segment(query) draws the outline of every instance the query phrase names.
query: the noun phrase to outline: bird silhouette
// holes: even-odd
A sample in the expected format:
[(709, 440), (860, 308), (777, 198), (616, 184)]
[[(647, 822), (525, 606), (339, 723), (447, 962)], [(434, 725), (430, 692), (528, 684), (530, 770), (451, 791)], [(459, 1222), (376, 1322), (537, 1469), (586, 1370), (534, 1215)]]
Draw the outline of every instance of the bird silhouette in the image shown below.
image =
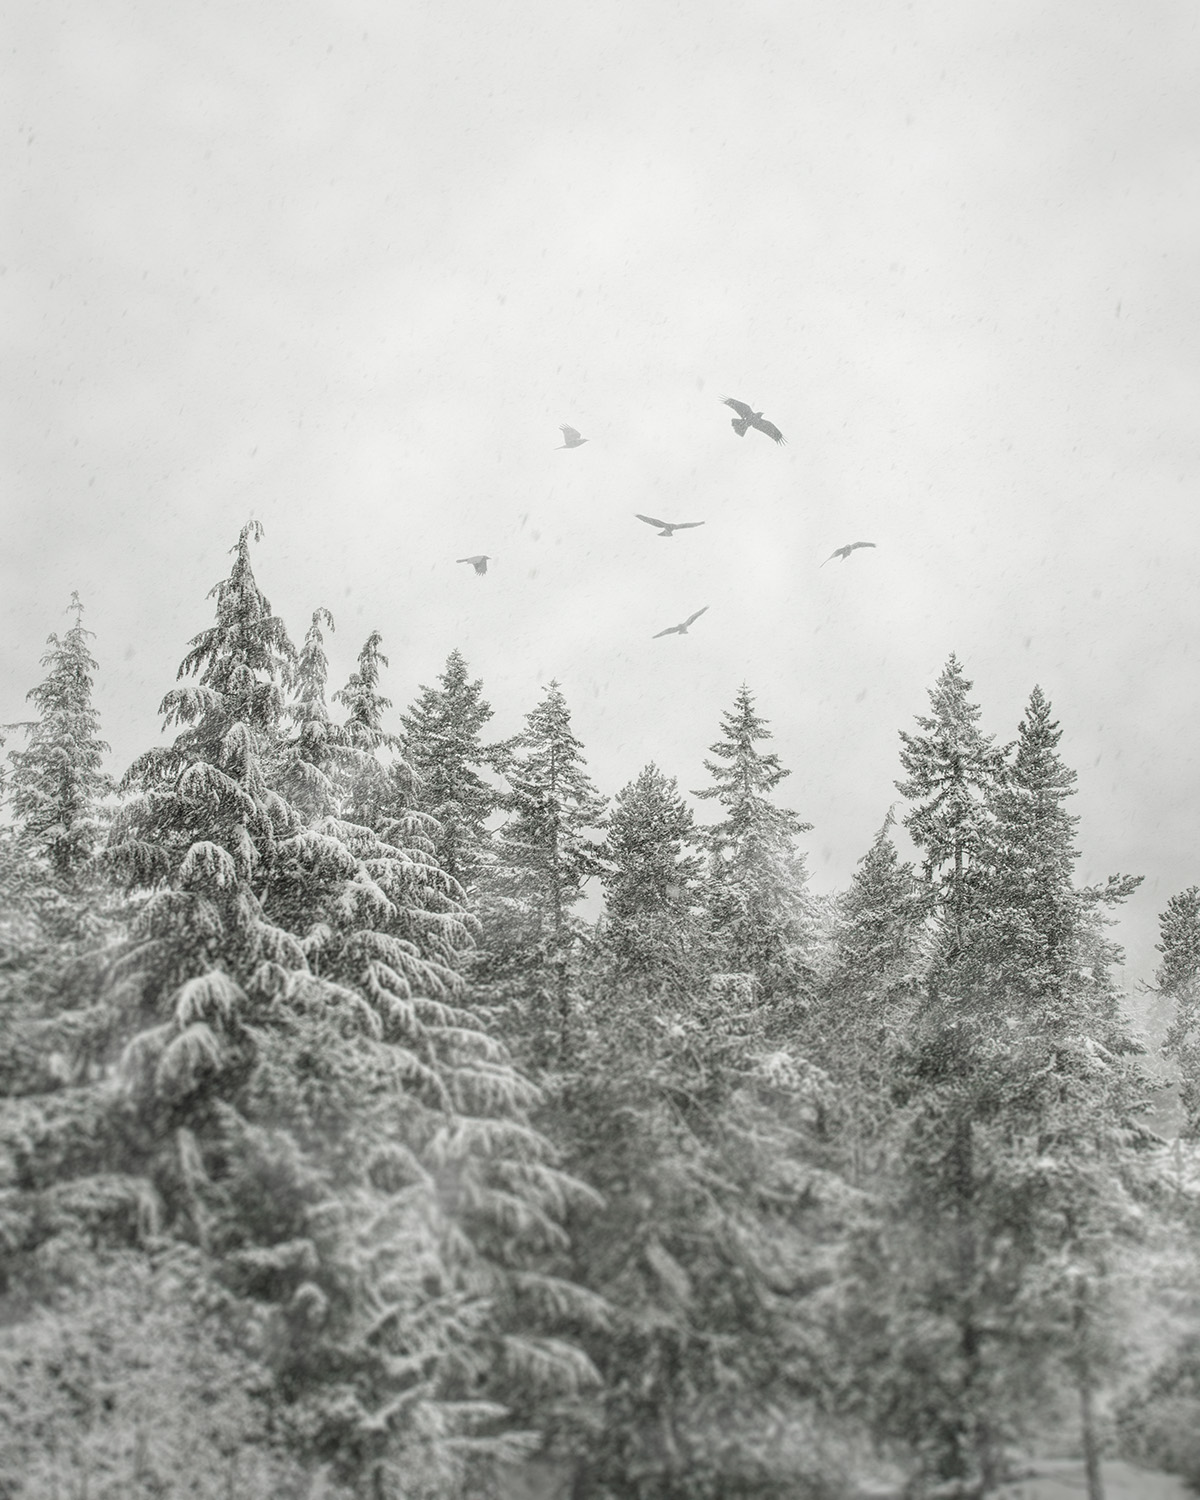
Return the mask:
[(670, 523), (639, 513), (634, 513), (637, 518), (650, 525), (661, 528), (659, 536), (671, 537), (675, 531), (682, 529), (688, 529), (703, 525), (706, 522), (686, 523)]
[(563, 444), (559, 445), (560, 448), (576, 448), (589, 440), (572, 427), (564, 424), (559, 426), (565, 440)]
[(697, 611), (682, 623), (668, 628), (655, 634), (652, 638), (656, 639), (672, 633), (686, 634), (689, 627), (710, 607), (706, 606)]
[(468, 563), (472, 565), (477, 575), (481, 576), (486, 574), (488, 561), (490, 560), (489, 555), (475, 555), (455, 560), (459, 563)]
[(840, 557), (844, 560), (848, 558), (851, 552), (859, 548), (874, 548), (877, 544), (862, 541), (848, 544), (835, 550), (820, 566), (824, 566), (829, 561), (836, 557)]
[(762, 412), (756, 412), (747, 404), (733, 398), (722, 398), (724, 403), (737, 412), (739, 416), (730, 422), (738, 436), (744, 436), (749, 427), (754, 427), (763, 432), (779, 445), (786, 441), (778, 428), (771, 422), (764, 420)]

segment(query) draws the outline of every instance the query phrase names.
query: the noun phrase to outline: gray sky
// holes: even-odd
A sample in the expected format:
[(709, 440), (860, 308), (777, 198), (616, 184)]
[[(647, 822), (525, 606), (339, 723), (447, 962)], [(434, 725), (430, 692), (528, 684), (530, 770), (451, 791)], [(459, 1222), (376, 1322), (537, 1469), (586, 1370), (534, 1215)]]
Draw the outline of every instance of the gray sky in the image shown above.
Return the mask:
[[(1200, 364), (1200, 14), (1188, 3), (667, 4), (449, 4), (249, 0), (177, 7), (117, 0), (20, 0), (10, 11), (0, 93), (5, 427), (0, 720), (22, 718), (44, 641), (77, 588), (101, 667), (97, 697), (118, 772), (158, 734), (157, 709), (246, 519), (264, 522), (255, 571), (297, 640), (318, 604), (334, 612), (333, 679), (343, 681), (368, 630), (382, 630), (398, 709), (458, 646), (485, 684), (499, 734), (513, 732), (552, 676), (562, 681), (597, 784), (612, 794), (652, 758), (689, 788), (743, 678), (772, 722), (819, 890), (844, 884), (895, 796), (899, 744), (951, 649), (966, 663), (988, 729), (1009, 740), (1035, 681), (1049, 694), (1080, 781), (1082, 876), (1146, 875), (1122, 925), (1131, 982), (1153, 971), (1157, 914), (1175, 890), (1200, 879), (1196, 659)], [(750, 401), (783, 429), (789, 446), (731, 432), (725, 394)], [(666, 541), (632, 518), (633, 511), (708, 524)], [(835, 546), (862, 538), (879, 545), (817, 570)], [(579, 451), (555, 451), (563, 421), (590, 437)], [(709, 604), (688, 637), (651, 635)], [(453, 559), (478, 551), (496, 557), (485, 579)]]

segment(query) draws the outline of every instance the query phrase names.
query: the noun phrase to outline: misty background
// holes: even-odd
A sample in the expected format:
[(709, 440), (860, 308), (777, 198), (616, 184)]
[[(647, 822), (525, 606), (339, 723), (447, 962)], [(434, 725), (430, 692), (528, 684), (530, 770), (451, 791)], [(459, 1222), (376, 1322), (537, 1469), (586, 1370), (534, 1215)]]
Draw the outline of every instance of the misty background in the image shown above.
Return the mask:
[[(1079, 772), (1080, 878), (1145, 874), (1119, 925), (1131, 986), (1153, 974), (1158, 915), (1172, 893), (1200, 878), (1196, 761), (1197, 482), (1200, 399), (1200, 16), (1182, 3), (944, 4), (516, 5), (26, 3), (10, 8), (0, 107), (4, 450), (0, 721), (22, 720), (45, 641), (78, 589), (100, 667), (95, 697), (117, 775), (157, 734), (155, 714), (247, 518), (265, 525), (254, 570), (296, 640), (320, 604), (333, 611), (332, 684), (343, 682), (368, 631), (381, 630), (397, 712), (460, 648), (494, 708), (496, 737), (515, 732), (551, 677), (561, 681), (596, 784), (611, 795), (652, 759), (689, 789), (743, 679), (793, 773), (776, 798), (816, 826), (802, 841), (818, 891), (844, 886), (896, 795), (899, 743), (952, 649), (966, 665), (987, 731), (1009, 741), (1036, 681), (1062, 721), (1062, 758)], [(783, 429), (787, 447), (731, 433), (724, 395), (749, 401)], [(707, 524), (661, 540), (633, 512)], [(818, 569), (833, 548), (862, 538), (878, 545)], [(687, 637), (650, 638), (705, 605)], [(481, 551), (495, 558), (485, 579), (454, 559)], [(577, 451), (557, 451), (564, 421), (590, 439)]]

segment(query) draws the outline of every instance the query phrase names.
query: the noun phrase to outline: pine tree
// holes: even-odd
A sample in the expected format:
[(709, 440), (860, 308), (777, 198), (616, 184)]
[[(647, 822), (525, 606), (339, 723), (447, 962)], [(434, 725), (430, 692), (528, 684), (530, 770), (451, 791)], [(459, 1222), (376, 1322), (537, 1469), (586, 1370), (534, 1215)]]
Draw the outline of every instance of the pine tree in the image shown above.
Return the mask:
[(508, 817), (498, 836), (495, 867), (485, 905), (485, 938), (490, 957), (482, 972), (487, 978), (519, 978), (525, 989), (532, 989), (536, 1014), (532, 1023), (545, 1051), (547, 1005), (556, 1011), (557, 1049), (563, 1054), (570, 1045), (572, 951), (580, 932), (571, 911), (581, 901), (586, 881), (604, 870), (599, 833), (605, 818), (605, 802), (586, 773), (582, 745), (572, 731), (570, 713), (558, 682), (552, 681), (540, 703), (527, 715), (525, 729), (515, 738), (505, 773), (510, 788), (504, 799)]
[(111, 790), (112, 782), (101, 768), (109, 747), (98, 737), (99, 717), (91, 701), (96, 664), (85, 642), (93, 635), (82, 626), (83, 606), (75, 593), (70, 608), (76, 619), (63, 638), (51, 634), (41, 665), (49, 669), (47, 677), (27, 694), (39, 710), (39, 718), (27, 727), (27, 748), (9, 752), (12, 767), (9, 800), (27, 849), (48, 860), (60, 881), (75, 876), (90, 859), (101, 837), (100, 800)]
[(486, 822), (500, 804), (499, 792), (480, 775), (481, 770), (500, 770), (504, 762), (504, 746), (484, 746), (480, 736), (493, 711), (482, 697), (482, 681), (470, 679), (464, 657), (456, 650), (450, 653), (436, 689), (422, 685), (418, 699), (402, 717), (404, 755), (415, 776), (414, 806), (438, 820), (432, 846), (442, 867), (468, 893), (472, 892), (487, 856), (490, 843)]
[(618, 793), (609, 820), (605, 856), (607, 864), (602, 876), (606, 897), (604, 944), (620, 977), (637, 976), (647, 983), (695, 981), (703, 956), (703, 928), (695, 911), (703, 862), (695, 851), (699, 840), (691, 810), (679, 794), (677, 784), (652, 763)]
[(977, 726), (981, 710), (967, 698), (972, 686), (953, 652), (930, 694), (932, 714), (916, 718), (923, 735), (901, 731), (901, 762), (908, 775), (895, 784), (903, 796), (917, 803), (902, 819), (915, 844), (924, 851), (924, 868), (933, 907), (945, 932), (946, 962), (951, 964), (963, 946), (975, 866), (986, 845), (991, 816), (991, 802), (1003, 773), (1006, 750), (993, 748), (994, 736), (983, 736)]
[(1200, 886), (1194, 885), (1171, 897), (1165, 910), (1160, 916), (1160, 942), (1156, 945), (1163, 958), (1155, 974), (1155, 983), (1161, 993), (1174, 1001), (1175, 1013), (1164, 1040), (1163, 1052), (1177, 1061), (1180, 1071), (1180, 1099), (1184, 1112), (1186, 1134), (1192, 1138), (1200, 1137)]
[(400, 737), (384, 728), (384, 714), (393, 704), (380, 690), (381, 671), (388, 666), (388, 658), (381, 652), (382, 636), (373, 630), (359, 653), (357, 667), (344, 687), (333, 695), (333, 701), (347, 709), (347, 716), (340, 728), (339, 739), (350, 749), (342, 779), (342, 798), (347, 818), (387, 835), (398, 834), (426, 854), (432, 849), (431, 830), (426, 820), (412, 815), (413, 779), (411, 769), (400, 753)]
[[(214, 1292), (271, 1374), (278, 1424), (302, 1454), (382, 1500), (457, 1494), (469, 1457), (512, 1453), (513, 1433), (552, 1389), (569, 1397), (592, 1377), (586, 1358), (550, 1333), (549, 1317), (584, 1317), (595, 1303), (542, 1269), (566, 1245), (560, 1217), (586, 1190), (556, 1170), (550, 1145), (527, 1123), (535, 1093), (461, 1003), (463, 984), (451, 961), (468, 940), (445, 873), (362, 824), (293, 805), (280, 789), (292, 727), (284, 707), (297, 662), (286, 633), (252, 575), (247, 526), (217, 595), (217, 624), (195, 638), (180, 673), (199, 678), (163, 700), (174, 741), (139, 758), (126, 779), (130, 798), (115, 827), (108, 856), (127, 886), (135, 913), (127, 937), (113, 948), (91, 1026), (77, 1028), (73, 1046), (85, 1056), (70, 1085), (0, 1117), (0, 1143), (13, 1172), (0, 1227), (19, 1265), (34, 1262), (61, 1227), (134, 1248), (161, 1234), (196, 1245)], [(48, 1193), (56, 1214), (34, 1211)]]
[(895, 819), (890, 809), (872, 844), (858, 864), (850, 887), (838, 902), (838, 919), (835, 934), (835, 974), (840, 982), (861, 987), (871, 994), (896, 984), (909, 984), (925, 908), (912, 865), (901, 860), (890, 831)]
[(818, 1122), (833, 1107), (827, 1078), (793, 1050), (768, 1040), (771, 1012), (713, 995), (700, 1006), (686, 990), (663, 983), (652, 993), (605, 974), (589, 993), (577, 1051), (568, 1072), (550, 1085), (549, 1122), (573, 1169), (603, 1191), (608, 1207), (573, 1238), (573, 1273), (615, 1307), (611, 1327), (589, 1336), (586, 1346), (607, 1377), (602, 1420), (587, 1437), (575, 1491), (583, 1500), (634, 1494), (679, 1500), (694, 1496), (849, 1494), (827, 1413), (844, 1402), (844, 1369), (831, 1310), (841, 1294), (840, 1240), (862, 1213), (862, 1201), (831, 1169)]
[(944, 945), (911, 1029), (900, 1085), (906, 1107), (898, 1119), (895, 1215), (908, 1223), (913, 1259), (890, 1277), (912, 1303), (938, 1316), (906, 1351), (908, 1383), (922, 1360), (937, 1358), (943, 1399), (906, 1417), (925, 1433), (929, 1465), (940, 1478), (994, 1480), (1001, 1464), (1004, 1424), (1028, 1409), (1064, 1348), (1078, 1385), (1090, 1470), (1098, 1472), (1093, 1414), (1095, 1304), (1103, 1299), (1108, 1267), (1100, 1250), (1128, 1221), (1121, 1189), (1138, 1081), (1110, 972), (1119, 952), (1103, 938), (1103, 909), (1135, 889), (1138, 881), (1116, 876), (1101, 888), (1073, 887), (1075, 821), (1062, 806), (1076, 779), (1057, 756), (1060, 732), (1039, 689), (1032, 693), (1010, 769), (975, 726), (979, 710), (965, 698), (969, 687), (953, 657), (934, 695), (936, 713), (923, 740), (905, 736), (906, 795), (926, 797), (907, 821), (926, 852), (926, 869)]
[(294, 729), (284, 745), (280, 782), (285, 794), (308, 815), (330, 815), (338, 804), (334, 773), (346, 760), (340, 752), (345, 741), (338, 727), (332, 723), (326, 699), (328, 668), (322, 626), (334, 630), (333, 617), (326, 608), (315, 610), (293, 673), (293, 692), (287, 709)]
[(722, 715), (721, 727), (726, 737), (709, 748), (718, 759), (703, 762), (715, 784), (693, 794), (702, 799), (715, 799), (726, 814), (720, 822), (703, 830), (709, 854), (708, 903), (715, 936), (721, 945), (726, 969), (753, 974), (758, 992), (769, 998), (807, 982), (804, 950), (810, 934), (804, 858), (795, 851), (795, 838), (812, 828), (791, 811), (774, 805), (767, 797), (790, 772), (781, 765), (778, 755), (759, 751), (758, 742), (772, 737), (766, 720), (756, 713), (754, 698), (746, 684), (741, 685), (732, 710)]
[(870, 1157), (891, 1113), (890, 1081), (923, 975), (923, 927), (927, 911), (924, 897), (912, 866), (900, 858), (890, 832), (894, 819), (891, 809), (868, 851), (860, 860), (850, 886), (837, 903), (832, 962), (806, 1031), (810, 1056), (830, 1073), (838, 1084), (839, 1130), (844, 1140), (850, 1180), (860, 1187), (868, 1176)]
[(1073, 846), (1078, 819), (1066, 811), (1065, 800), (1073, 794), (1077, 775), (1063, 764), (1057, 750), (1062, 733), (1040, 688), (1035, 686), (1019, 728), (1015, 754), (1005, 776), (993, 786), (990, 802), (991, 819), (985, 830), (975, 886), (981, 910), (966, 948), (971, 950), (977, 979), (987, 970), (989, 987), (998, 1004), (1039, 1006), (1043, 1012), (1063, 1005), (1074, 964), (1079, 961), (1076, 942), (1086, 900), (1073, 889), (1072, 879), (1078, 852)]

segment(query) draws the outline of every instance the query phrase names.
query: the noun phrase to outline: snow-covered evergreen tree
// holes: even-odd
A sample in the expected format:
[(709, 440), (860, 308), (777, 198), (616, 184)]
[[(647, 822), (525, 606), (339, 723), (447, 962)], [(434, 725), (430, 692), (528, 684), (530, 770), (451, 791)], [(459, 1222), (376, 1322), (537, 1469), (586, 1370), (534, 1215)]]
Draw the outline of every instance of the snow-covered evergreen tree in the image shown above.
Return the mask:
[(323, 628), (334, 630), (334, 619), (328, 610), (320, 607), (314, 612), (295, 666), (288, 709), (293, 731), (284, 741), (279, 779), (282, 792), (307, 814), (321, 816), (333, 813), (339, 802), (334, 776), (338, 767), (344, 765), (346, 757), (341, 752), (345, 738), (331, 720), (327, 702), (328, 660), (325, 649)]
[(398, 834), (428, 855), (432, 847), (431, 828), (412, 811), (414, 777), (401, 752), (401, 737), (385, 728), (384, 715), (393, 704), (380, 690), (381, 671), (390, 664), (381, 650), (382, 635), (373, 630), (360, 650), (356, 668), (343, 688), (333, 695), (333, 702), (348, 711), (337, 737), (352, 753), (343, 760), (342, 803), (347, 817), (387, 835)]
[(810, 1056), (830, 1073), (837, 1083), (838, 1122), (851, 1180), (860, 1186), (868, 1175), (872, 1152), (892, 1111), (891, 1082), (924, 969), (923, 928), (927, 912), (924, 894), (910, 863), (901, 860), (891, 835), (893, 816), (890, 810), (868, 851), (860, 860), (849, 888), (838, 900), (832, 938), (832, 958), (806, 1031)]
[(908, 776), (895, 784), (903, 796), (916, 803), (901, 820), (915, 843), (924, 852), (924, 868), (932, 905), (943, 929), (946, 963), (952, 964), (963, 945), (973, 877), (988, 838), (994, 794), (1004, 774), (1005, 749), (994, 748), (994, 736), (984, 736), (977, 727), (981, 709), (968, 698), (972, 686), (953, 652), (930, 694), (932, 713), (916, 717), (923, 734), (901, 731), (901, 763)]
[(482, 681), (471, 680), (464, 657), (456, 650), (451, 652), (435, 687), (421, 686), (419, 697), (402, 717), (404, 755), (414, 774), (414, 806), (438, 821), (432, 844), (440, 864), (470, 895), (488, 854), (490, 840), (486, 822), (500, 804), (500, 792), (480, 774), (484, 769), (499, 770), (504, 765), (504, 746), (483, 744), (480, 733), (494, 712), (482, 696)]
[(1160, 917), (1160, 940), (1156, 947), (1163, 957), (1155, 973), (1155, 983), (1160, 992), (1174, 1002), (1174, 1015), (1165, 1037), (1163, 1051), (1178, 1062), (1180, 1073), (1180, 1100), (1184, 1110), (1186, 1133), (1193, 1138), (1200, 1136), (1200, 886), (1193, 885), (1171, 897)]
[[(535, 1093), (465, 1007), (454, 958), (468, 942), (449, 876), (364, 824), (290, 802), (279, 787), (291, 760), (286, 697), (297, 662), (284, 628), (255, 582), (248, 553), (255, 526), (241, 533), (230, 575), (217, 586), (217, 624), (195, 637), (180, 674), (197, 678), (163, 700), (174, 741), (139, 758), (126, 779), (129, 795), (107, 852), (136, 909), (128, 937), (112, 950), (107, 981), (72, 1041), (84, 1062), (66, 1086), (0, 1118), (0, 1140), (17, 1190), (6, 1199), (3, 1230), (18, 1259), (34, 1257), (64, 1223), (132, 1247), (162, 1233), (197, 1246), (253, 1354), (271, 1370), (279, 1423), (298, 1451), (384, 1499), (456, 1494), (468, 1455), (504, 1454), (548, 1388), (569, 1396), (592, 1376), (585, 1357), (548, 1333), (547, 1312), (585, 1312), (595, 1304), (541, 1269), (565, 1245), (560, 1216), (585, 1190), (555, 1170), (551, 1148), (526, 1120)], [(32, 1211), (45, 1193), (55, 1194), (56, 1216)]]
[(587, 774), (582, 745), (572, 730), (570, 712), (559, 683), (552, 681), (542, 699), (526, 717), (525, 729), (514, 739), (504, 774), (510, 786), (503, 802), (508, 815), (497, 839), (495, 862), (484, 903), (487, 960), (480, 973), (488, 979), (517, 980), (533, 1010), (524, 1029), (540, 1036), (542, 1054), (551, 1035), (560, 1053), (569, 1046), (572, 971), (579, 928), (571, 913), (582, 898), (586, 881), (604, 870), (600, 833), (605, 819), (606, 799), (599, 794)]
[(620, 976), (639, 976), (649, 983), (668, 980), (681, 984), (697, 979), (704, 960), (704, 929), (696, 911), (703, 860), (697, 852), (699, 837), (691, 810), (678, 791), (677, 782), (651, 763), (616, 796), (609, 820), (605, 851), (607, 866), (602, 875), (606, 898), (604, 946)]
[(86, 643), (93, 634), (82, 626), (83, 607), (75, 593), (70, 608), (76, 619), (64, 636), (51, 635), (41, 664), (49, 670), (45, 679), (28, 693), (40, 716), (25, 727), (29, 738), (24, 749), (10, 751), (9, 801), (25, 845), (31, 852), (48, 860), (60, 880), (76, 874), (90, 859), (101, 837), (100, 803), (113, 784), (101, 767), (109, 748), (99, 737), (99, 716), (91, 701), (96, 664)]
[(888, 1190), (900, 1253), (887, 1272), (902, 1327), (923, 1332), (902, 1347), (900, 1386), (909, 1386), (930, 1359), (940, 1368), (940, 1399), (916, 1412), (902, 1402), (905, 1422), (923, 1434), (928, 1464), (938, 1479), (991, 1482), (1001, 1467), (1006, 1424), (1029, 1416), (1065, 1349), (1080, 1386), (1086, 1448), (1094, 1459), (1092, 1316), (1062, 1278), (1086, 1274), (1089, 1306), (1103, 1295), (1105, 1267), (1092, 1250), (1119, 1232), (1124, 1210), (1118, 1183), (1126, 1168), (1138, 1082), (1111, 975), (1117, 952), (1104, 938), (1102, 911), (1138, 884), (1119, 876), (1096, 890), (1073, 887), (1075, 821), (1062, 806), (1076, 779), (1058, 757), (1059, 729), (1040, 690), (1031, 695), (1011, 768), (980, 732), (961, 669), (952, 657), (933, 695), (935, 711), (923, 737), (904, 736), (905, 794), (923, 799), (906, 821), (923, 850), (942, 944), (911, 1028), (896, 1086), (905, 1106), (896, 1119), (896, 1168)]
[(768, 800), (770, 794), (791, 772), (782, 766), (777, 754), (761, 752), (758, 743), (772, 737), (767, 721), (756, 712), (754, 696), (744, 683), (736, 695), (733, 709), (722, 715), (721, 727), (725, 737), (709, 748), (717, 759), (704, 761), (714, 784), (693, 794), (702, 799), (716, 799), (725, 816), (703, 832), (710, 857), (707, 902), (725, 970), (752, 973), (759, 993), (771, 997), (807, 985), (806, 949), (811, 929), (805, 861), (796, 849), (796, 839), (813, 826)]

